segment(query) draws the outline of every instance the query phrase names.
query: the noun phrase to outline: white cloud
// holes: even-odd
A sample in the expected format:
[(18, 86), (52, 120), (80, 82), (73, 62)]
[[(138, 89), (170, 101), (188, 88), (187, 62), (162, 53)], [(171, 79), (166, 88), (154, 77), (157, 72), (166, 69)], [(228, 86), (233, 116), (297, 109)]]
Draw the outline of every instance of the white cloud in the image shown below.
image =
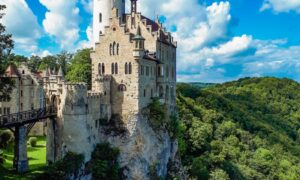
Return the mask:
[(300, 13), (300, 1), (298, 0), (264, 0), (264, 2), (260, 10), (263, 11), (268, 9), (272, 9), (273, 11), (278, 13), (283, 12), (287, 12), (294, 11), (298, 13)]
[(85, 11), (91, 14), (93, 13), (93, 0), (80, 0), (80, 2), (83, 6)]
[(55, 38), (60, 45), (62, 49), (72, 50), (79, 39), (79, 30), (80, 32), (79, 23), (80, 19), (79, 12), (79, 8), (75, 5), (77, 5), (77, 0), (39, 0), (41, 4), (45, 6), (48, 10), (43, 21), (43, 25), (46, 32), (51, 36)]
[(36, 51), (38, 48), (38, 40), (41, 36), (42, 34), (42, 30), (38, 23), (37, 18), (30, 9), (25, 1), (26, 0), (1, 0), (1, 4), (5, 4), (7, 7), (6, 11), (5, 9), (6, 14), (3, 19), (3, 23), (6, 27), (7, 32), (12, 34), (13, 35), (13, 39), (15, 42), (15, 51), (18, 51), (26, 53)]

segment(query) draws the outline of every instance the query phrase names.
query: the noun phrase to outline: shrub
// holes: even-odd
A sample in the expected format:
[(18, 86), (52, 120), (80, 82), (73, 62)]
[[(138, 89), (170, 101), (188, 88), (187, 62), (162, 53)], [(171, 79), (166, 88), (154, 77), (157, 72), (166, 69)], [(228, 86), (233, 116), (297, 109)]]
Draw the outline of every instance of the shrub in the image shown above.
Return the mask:
[(29, 139), (29, 143), (31, 146), (32, 147), (36, 147), (37, 145), (37, 138), (35, 137), (30, 137)]
[(166, 116), (165, 107), (158, 99), (153, 99), (152, 103), (150, 103), (148, 107), (149, 109), (149, 118), (151, 126), (155, 129), (158, 129), (163, 127), (164, 125), (166, 120)]
[(120, 174), (120, 170), (119, 165), (117, 159), (119, 155), (119, 149), (115, 148), (112, 148), (109, 143), (101, 143), (103, 144), (98, 144), (92, 154), (91, 167), (91, 168), (93, 179), (110, 180), (117, 180), (121, 179)]
[(37, 180), (43, 179), (52, 180), (64, 180), (69, 178), (69, 176), (75, 175), (75, 180), (81, 167), (84, 162), (84, 156), (81, 154), (77, 154), (72, 152), (68, 152), (63, 159), (62, 159), (47, 167), (44, 172), (36, 177), (34, 178)]
[(0, 131), (0, 148), (7, 148), (7, 147), (9, 144), (10, 143), (14, 140), (14, 136), (12, 132), (9, 130), (3, 130), (5, 131)]

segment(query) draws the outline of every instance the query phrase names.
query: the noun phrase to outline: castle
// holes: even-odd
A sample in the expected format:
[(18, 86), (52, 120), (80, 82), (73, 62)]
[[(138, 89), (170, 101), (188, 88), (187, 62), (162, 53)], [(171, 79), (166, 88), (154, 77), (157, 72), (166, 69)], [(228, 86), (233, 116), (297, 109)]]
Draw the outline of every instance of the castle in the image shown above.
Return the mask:
[[(124, 170), (123, 172), (127, 179), (147, 179), (150, 166), (157, 166), (157, 173), (163, 177), (166, 175), (168, 163), (176, 154), (176, 144), (166, 131), (155, 132), (148, 123), (148, 118), (143, 115), (142, 111), (156, 98), (166, 107), (166, 113), (170, 115), (176, 112), (176, 49), (177, 45), (170, 33), (166, 31), (158, 19), (152, 20), (137, 12), (137, 0), (131, 0), (131, 9), (130, 13), (125, 13), (125, 0), (94, 0), (94, 12), (93, 29), (95, 45), (91, 54), (92, 64), (92, 87), (90, 91), (85, 83), (68, 83), (60, 69), (57, 74), (48, 69), (41, 76), (46, 104), (57, 108), (57, 120), (47, 120), (47, 162), (53, 162), (61, 158), (68, 151), (84, 154), (86, 163), (90, 160), (91, 154), (97, 143), (107, 142), (120, 149), (120, 165)], [(104, 123), (121, 125), (125, 132), (120, 134), (109, 131), (102, 126)]]

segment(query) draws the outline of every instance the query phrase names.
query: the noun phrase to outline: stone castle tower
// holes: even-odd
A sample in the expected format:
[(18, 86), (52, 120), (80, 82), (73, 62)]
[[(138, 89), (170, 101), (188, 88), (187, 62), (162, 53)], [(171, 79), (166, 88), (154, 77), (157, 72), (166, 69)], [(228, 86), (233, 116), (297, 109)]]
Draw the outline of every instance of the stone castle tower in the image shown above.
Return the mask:
[[(170, 33), (166, 32), (158, 20), (154, 21), (147, 18), (137, 11), (137, 0), (131, 0), (131, 13), (120, 15), (120, 11), (115, 7), (112, 8), (109, 23), (100, 34), (94, 32), (95, 36), (99, 36), (100, 43), (95, 43), (95, 49), (91, 56), (92, 60), (92, 91), (100, 91), (104, 89), (101, 84), (103, 77), (110, 76), (112, 81), (110, 89), (112, 113), (124, 116), (137, 113), (151, 102), (153, 98), (158, 98), (169, 106), (170, 110), (175, 107), (176, 66), (176, 49), (177, 45)], [(108, 93), (107, 91), (101, 93)]]
[(91, 54), (92, 64), (92, 89), (88, 90), (87, 86), (82, 83), (71, 84), (65, 81), (62, 73), (54, 74), (45, 72), (44, 85), (48, 102), (57, 107), (58, 113), (58, 118), (56, 122), (47, 123), (52, 126), (47, 133), (49, 145), (47, 152), (47, 161), (54, 161), (61, 158), (68, 151), (84, 154), (86, 163), (90, 160), (92, 151), (98, 143), (107, 142), (120, 149), (119, 163), (125, 179), (148, 179), (150, 168), (155, 166), (159, 176), (166, 177), (168, 163), (174, 160), (176, 152), (176, 141), (172, 140), (167, 130), (156, 130), (151, 127), (148, 117), (142, 112), (156, 97), (164, 105), (168, 116), (176, 111), (176, 53), (177, 43), (158, 20), (152, 20), (137, 12), (137, 0), (131, 0), (131, 13), (125, 13), (125, 0), (95, 0), (94, 9), (94, 31), (95, 47)]
[(114, 6), (115, 7), (118, 9), (118, 14), (121, 18), (125, 11), (125, 0), (94, 0), (94, 6), (93, 15), (94, 13), (93, 22), (93, 33), (94, 43), (100, 42), (99, 41), (100, 34), (103, 34), (105, 29), (106, 28), (104, 27), (109, 25), (109, 20), (111, 17), (111, 10)]

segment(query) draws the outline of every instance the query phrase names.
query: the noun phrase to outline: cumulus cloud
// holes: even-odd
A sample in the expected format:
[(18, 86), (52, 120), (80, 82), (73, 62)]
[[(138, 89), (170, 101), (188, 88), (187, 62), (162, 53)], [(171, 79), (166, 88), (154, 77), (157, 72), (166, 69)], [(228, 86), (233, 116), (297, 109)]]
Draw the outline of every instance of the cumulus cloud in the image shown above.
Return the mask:
[(41, 4), (45, 6), (49, 11), (45, 14), (45, 18), (43, 21), (43, 25), (45, 30), (50, 36), (54, 37), (63, 49), (72, 50), (79, 39), (79, 33), (80, 29), (79, 24), (80, 18), (79, 13), (79, 9), (77, 6), (77, 0), (39, 0)]
[(278, 13), (283, 12), (287, 12), (294, 11), (298, 13), (300, 13), (300, 1), (298, 0), (264, 0), (263, 4), (260, 10), (263, 11), (268, 9), (272, 9), (273, 11)]
[(6, 29), (9, 34), (10, 32), (13, 36), (13, 40), (15, 41), (15, 51), (23, 52), (25, 52), (23, 53), (36, 51), (38, 48), (38, 40), (41, 36), (42, 34), (42, 30), (38, 23), (37, 18), (30, 9), (25, 1), (26, 0), (3, 0), (0, 2), (4, 4), (8, 7), (7, 8), (5, 12), (6, 14), (2, 20), (7, 29)]
[(93, 13), (93, 0), (80, 0), (80, 2), (83, 6), (85, 11), (91, 14)]

